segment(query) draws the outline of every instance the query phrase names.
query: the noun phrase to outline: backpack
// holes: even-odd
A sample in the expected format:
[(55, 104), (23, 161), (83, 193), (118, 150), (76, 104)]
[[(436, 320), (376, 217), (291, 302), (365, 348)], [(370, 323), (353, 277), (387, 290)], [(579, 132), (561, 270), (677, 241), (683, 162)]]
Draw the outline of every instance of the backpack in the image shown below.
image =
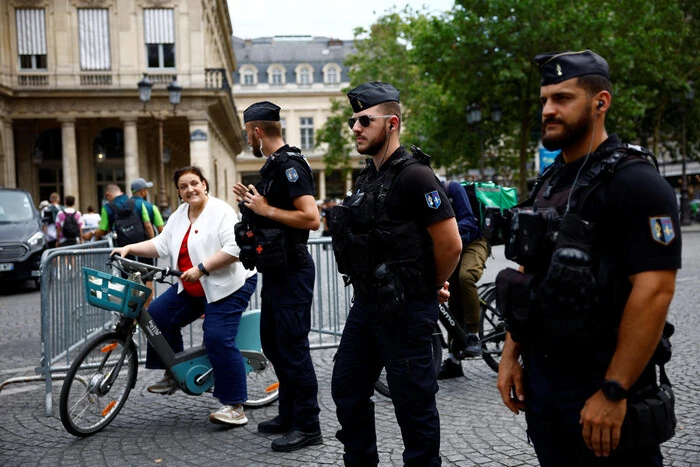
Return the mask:
[(68, 213), (64, 210), (62, 210), (65, 216), (61, 230), (63, 235), (67, 239), (71, 239), (79, 237), (80, 233), (80, 228), (78, 223), (76, 219), (77, 212)]
[(122, 247), (131, 244), (137, 243), (148, 239), (140, 213), (135, 212), (135, 203), (131, 198), (121, 209), (114, 203), (107, 203), (113, 214), (113, 228), (117, 234), (117, 246)]
[(42, 222), (45, 224), (55, 224), (57, 215), (60, 210), (62, 210), (51, 204), (45, 208), (42, 212)]

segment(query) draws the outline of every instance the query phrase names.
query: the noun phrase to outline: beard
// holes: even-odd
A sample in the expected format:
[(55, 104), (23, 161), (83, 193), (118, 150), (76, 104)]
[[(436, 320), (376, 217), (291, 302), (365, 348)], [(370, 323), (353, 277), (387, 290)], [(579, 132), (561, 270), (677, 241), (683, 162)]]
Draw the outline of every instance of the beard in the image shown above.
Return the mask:
[[(570, 124), (560, 120), (553, 119), (549, 119), (543, 122), (542, 129), (542, 144), (547, 150), (552, 151), (566, 148), (577, 142), (586, 135), (589, 129), (591, 120), (589, 116), (591, 112), (592, 104), (581, 114), (577, 121)], [(562, 125), (562, 131), (557, 134), (546, 134), (546, 123), (557, 122)]]
[(251, 135), (251, 143), (250, 145), (252, 153), (256, 158), (261, 158), (265, 156), (262, 152), (261, 147), (261, 140), (254, 135)]
[(387, 133), (386, 129), (383, 129), (382, 133), (378, 135), (375, 139), (371, 140), (367, 140), (367, 146), (363, 149), (360, 148), (358, 143), (356, 143), (356, 148), (359, 153), (365, 155), (373, 156), (378, 154), (382, 150), (386, 144), (387, 140)]

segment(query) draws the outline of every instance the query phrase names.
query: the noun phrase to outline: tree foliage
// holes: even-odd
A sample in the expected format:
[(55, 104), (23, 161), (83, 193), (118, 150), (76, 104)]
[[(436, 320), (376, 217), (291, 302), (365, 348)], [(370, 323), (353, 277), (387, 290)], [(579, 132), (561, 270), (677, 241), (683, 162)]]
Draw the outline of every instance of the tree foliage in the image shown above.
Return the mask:
[[(697, 148), (697, 104), (684, 98), (690, 81), (700, 84), (699, 2), (692, 0), (604, 0), (571, 2), (567, 0), (458, 0), (450, 11), (435, 17), (409, 9), (390, 12), (376, 21), (367, 32), (359, 28), (355, 33), (369, 37), (357, 41), (357, 54), (348, 58), (352, 86), (375, 80), (392, 82), (400, 91), (404, 114), (402, 141), (418, 144), (433, 157), (436, 165), (446, 167), (451, 173), (461, 173), (478, 166), (482, 142), (489, 164), (517, 168), (520, 190), (524, 192), (528, 176), (533, 174), (530, 165), (540, 133), (539, 74), (533, 59), (538, 52), (591, 49), (609, 61), (614, 89), (613, 105), (605, 123), (610, 133), (618, 133), (623, 140), (639, 142), (659, 151), (659, 141), (680, 141), (679, 118), (686, 117), (689, 148)], [(481, 106), (483, 118), (477, 127), (467, 125), (466, 110), (472, 103)], [(498, 123), (491, 120), (491, 110), (498, 107), (503, 116)], [(345, 103), (337, 109), (347, 117), (350, 108)]]

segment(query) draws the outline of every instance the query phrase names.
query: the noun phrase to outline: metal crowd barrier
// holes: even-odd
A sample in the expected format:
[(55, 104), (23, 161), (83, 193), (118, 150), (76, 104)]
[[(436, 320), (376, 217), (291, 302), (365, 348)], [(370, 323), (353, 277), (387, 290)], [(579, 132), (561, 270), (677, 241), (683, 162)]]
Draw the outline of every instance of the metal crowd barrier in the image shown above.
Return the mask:
[[(88, 305), (84, 297), (82, 268), (87, 267), (108, 272), (107, 258), (111, 250), (110, 242), (104, 241), (47, 250), (42, 257), (41, 268), (41, 358), (36, 377), (13, 378), (2, 383), (0, 389), (9, 383), (45, 380), (46, 390), (46, 415), (52, 416), (52, 381), (65, 378), (65, 374), (84, 343), (98, 333), (111, 327), (116, 321), (116, 317), (108, 311)], [(334, 347), (338, 345), (352, 297), (352, 291), (345, 287), (333, 256), (330, 237), (309, 239), (308, 246), (316, 267), (311, 330), (309, 337), (311, 349)], [(194, 322), (184, 333), (186, 346), (201, 345), (202, 339), (201, 323)], [(139, 350), (139, 363), (145, 362), (146, 340), (137, 330), (135, 341)], [(262, 280), (249, 304), (250, 309), (260, 308), (260, 292)], [(154, 294), (162, 293), (168, 285), (155, 283)]]

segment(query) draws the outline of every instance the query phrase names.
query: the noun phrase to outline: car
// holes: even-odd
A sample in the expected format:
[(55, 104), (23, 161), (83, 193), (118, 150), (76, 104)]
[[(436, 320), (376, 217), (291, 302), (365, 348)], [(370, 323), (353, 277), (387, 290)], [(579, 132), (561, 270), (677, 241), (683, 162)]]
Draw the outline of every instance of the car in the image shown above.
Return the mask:
[(42, 253), (47, 249), (47, 244), (42, 228), (42, 221), (41, 214), (37, 209), (30, 194), (22, 189), (0, 187), (0, 282), (33, 280), (39, 289), (41, 275), (40, 266)]

